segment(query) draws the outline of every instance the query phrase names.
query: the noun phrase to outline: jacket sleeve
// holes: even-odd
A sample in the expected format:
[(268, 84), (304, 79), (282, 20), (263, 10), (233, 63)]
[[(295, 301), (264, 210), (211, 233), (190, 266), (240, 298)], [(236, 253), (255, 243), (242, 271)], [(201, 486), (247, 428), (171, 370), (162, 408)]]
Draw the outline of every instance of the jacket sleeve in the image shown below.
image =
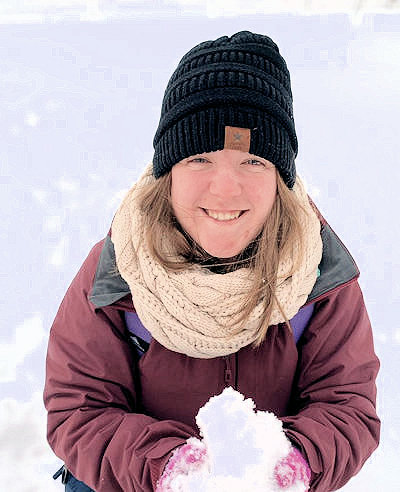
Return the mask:
[(294, 390), (294, 402), (293, 415), (282, 419), (287, 436), (298, 445), (308, 460), (312, 473), (310, 490), (321, 492), (333, 491), (341, 487), (354, 475), (358, 472), (365, 461), (377, 446), (379, 441), (380, 423), (375, 411), (376, 399), (375, 379), (379, 368), (379, 362), (374, 350), (370, 323), (358, 282), (353, 281), (317, 303), (314, 314), (299, 346), (299, 361), (297, 378)]
[(170, 420), (160, 421), (150, 416), (134, 412), (138, 408), (135, 387), (135, 367), (131, 349), (123, 334), (125, 328), (123, 318), (117, 309), (110, 307), (96, 309), (88, 298), (101, 248), (101, 242), (94, 247), (69, 288), (62, 302), (51, 329), (47, 353), (44, 401), (48, 414), (47, 440), (57, 456), (63, 460), (73, 475), (98, 492), (109, 492), (152, 491), (174, 449), (196, 434), (195, 430), (182, 423)]

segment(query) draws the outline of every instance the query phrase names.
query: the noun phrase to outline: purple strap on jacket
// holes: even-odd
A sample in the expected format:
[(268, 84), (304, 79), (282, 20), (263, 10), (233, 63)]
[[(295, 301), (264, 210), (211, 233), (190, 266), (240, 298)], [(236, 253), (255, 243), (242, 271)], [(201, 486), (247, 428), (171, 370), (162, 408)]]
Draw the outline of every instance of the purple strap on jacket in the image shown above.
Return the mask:
[(314, 305), (313, 303), (306, 306), (302, 307), (294, 317), (290, 320), (290, 324), (292, 328), (293, 332), (293, 336), (296, 344), (297, 344), (313, 313), (314, 309)]
[[(141, 346), (140, 341), (141, 340), (149, 344), (152, 338), (150, 332), (144, 327), (136, 313), (130, 312), (125, 312), (125, 319), (128, 330), (130, 332), (132, 340), (135, 343), (137, 351), (140, 357), (146, 351), (145, 347)], [(298, 310), (299, 311), (290, 321), (293, 332), (293, 336), (296, 344), (297, 344), (313, 313), (314, 309), (314, 304), (310, 304)]]
[(126, 324), (130, 334), (137, 336), (149, 344), (152, 338), (152, 337), (149, 331), (144, 327), (139, 318), (137, 314), (133, 312), (125, 312), (125, 318)]

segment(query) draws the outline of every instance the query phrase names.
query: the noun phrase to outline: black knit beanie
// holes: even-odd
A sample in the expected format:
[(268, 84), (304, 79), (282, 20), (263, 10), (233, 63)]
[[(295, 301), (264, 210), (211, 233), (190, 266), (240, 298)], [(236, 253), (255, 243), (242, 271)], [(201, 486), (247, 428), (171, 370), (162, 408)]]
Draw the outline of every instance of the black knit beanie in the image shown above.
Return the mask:
[(276, 44), (268, 36), (242, 31), (230, 37), (225, 36), (213, 41), (206, 41), (192, 48), (180, 61), (167, 86), (162, 104), (160, 121), (154, 140), (153, 174), (157, 179), (169, 172), (174, 164), (189, 156), (205, 152), (210, 152), (227, 148), (241, 150), (269, 160), (275, 165), (287, 186), (292, 189), (296, 178), (295, 161), (298, 147), (293, 117), (291, 88), (289, 72)]

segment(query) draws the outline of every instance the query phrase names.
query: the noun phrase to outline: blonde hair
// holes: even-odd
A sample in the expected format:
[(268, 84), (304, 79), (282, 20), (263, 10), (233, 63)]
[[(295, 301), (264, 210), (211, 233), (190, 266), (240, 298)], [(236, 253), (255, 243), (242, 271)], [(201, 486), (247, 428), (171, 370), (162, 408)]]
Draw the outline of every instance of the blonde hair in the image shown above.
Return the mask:
[[(275, 292), (277, 281), (277, 272), (280, 259), (290, 254), (293, 259), (293, 266), (289, 276), (293, 274), (302, 262), (304, 258), (304, 234), (301, 222), (301, 214), (307, 214), (293, 191), (289, 189), (277, 172), (277, 195), (272, 208), (260, 234), (257, 239), (257, 246), (250, 258), (246, 260), (246, 266), (252, 269), (254, 276), (253, 284), (242, 306), (237, 307), (240, 314), (239, 322), (244, 323), (261, 298), (263, 301), (264, 313), (252, 348), (258, 348), (265, 338), (268, 329), (274, 301), (284, 317), (287, 326), (291, 329), (290, 324), (278, 301)], [(191, 263), (191, 258), (199, 257), (199, 249), (194, 250), (194, 245), (177, 226), (177, 220), (174, 214), (171, 202), (171, 172), (142, 186), (138, 192), (138, 205), (143, 219), (142, 223), (143, 227), (142, 233), (150, 252), (164, 268), (174, 271), (178, 271), (187, 268)], [(240, 266), (244, 260), (239, 260), (231, 266)], [(207, 267), (206, 260), (201, 266)]]

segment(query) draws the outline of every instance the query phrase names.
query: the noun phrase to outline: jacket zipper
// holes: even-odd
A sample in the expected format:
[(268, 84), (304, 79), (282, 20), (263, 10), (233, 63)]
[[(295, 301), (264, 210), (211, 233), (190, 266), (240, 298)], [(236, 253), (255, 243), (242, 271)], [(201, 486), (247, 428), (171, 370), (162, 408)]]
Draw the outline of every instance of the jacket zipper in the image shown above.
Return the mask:
[(237, 391), (238, 387), (238, 350), (235, 354), (235, 378), (234, 387)]
[(224, 357), (225, 362), (224, 381), (226, 386), (231, 386), (232, 378), (232, 372), (230, 364), (230, 359), (229, 355), (222, 356)]

